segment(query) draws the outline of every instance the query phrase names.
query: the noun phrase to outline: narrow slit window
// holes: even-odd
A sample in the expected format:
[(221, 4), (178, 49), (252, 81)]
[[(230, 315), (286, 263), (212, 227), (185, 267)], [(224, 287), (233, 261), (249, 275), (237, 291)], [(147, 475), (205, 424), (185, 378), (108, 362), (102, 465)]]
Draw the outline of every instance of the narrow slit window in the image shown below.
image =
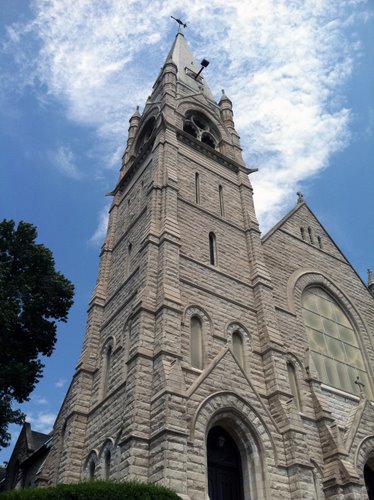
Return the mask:
[(302, 239), (305, 240), (305, 231), (303, 227), (300, 227), (300, 231)]
[(313, 238), (312, 231), (310, 227), (308, 227), (308, 232), (311, 245), (312, 244), (314, 243)]
[(317, 237), (319, 248), (322, 249), (322, 240), (320, 236)]
[(199, 173), (195, 173), (195, 202), (198, 204), (200, 204), (200, 186), (199, 177)]
[(112, 347), (108, 346), (105, 353), (103, 371), (103, 397), (105, 397), (108, 391), (110, 376), (110, 372), (112, 357)]
[(216, 237), (214, 233), (212, 232), (210, 233), (209, 234), (209, 244), (210, 260), (210, 264), (216, 266), (217, 264), (217, 254), (216, 241)]
[(127, 256), (126, 265), (126, 276), (129, 276), (131, 269), (131, 258), (132, 250), (132, 246), (131, 242), (128, 246)]
[(243, 342), (241, 334), (238, 332), (234, 332), (232, 336), (232, 340), (233, 352), (235, 357), (242, 368), (244, 368), (244, 355)]
[(291, 392), (294, 397), (295, 404), (297, 408), (298, 411), (301, 411), (302, 409), (300, 394), (297, 380), (295, 367), (291, 363), (287, 363), (287, 366), (288, 378), (290, 386)]
[(219, 197), (220, 215), (223, 216), (224, 216), (224, 204), (223, 193), (223, 189), (222, 185), (219, 185)]
[(203, 347), (202, 330), (202, 326), (201, 319), (194, 315), (191, 319), (191, 366), (195, 368), (202, 369), (203, 367)]

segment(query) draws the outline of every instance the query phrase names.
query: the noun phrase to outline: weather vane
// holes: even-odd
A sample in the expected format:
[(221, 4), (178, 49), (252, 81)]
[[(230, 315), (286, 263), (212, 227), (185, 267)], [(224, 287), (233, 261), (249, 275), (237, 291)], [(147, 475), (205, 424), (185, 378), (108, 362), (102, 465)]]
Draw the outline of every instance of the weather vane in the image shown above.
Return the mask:
[(176, 18), (173, 16), (171, 16), (172, 20), (173, 18), (177, 23), (185, 28), (187, 28), (187, 24), (185, 23), (180, 19)]

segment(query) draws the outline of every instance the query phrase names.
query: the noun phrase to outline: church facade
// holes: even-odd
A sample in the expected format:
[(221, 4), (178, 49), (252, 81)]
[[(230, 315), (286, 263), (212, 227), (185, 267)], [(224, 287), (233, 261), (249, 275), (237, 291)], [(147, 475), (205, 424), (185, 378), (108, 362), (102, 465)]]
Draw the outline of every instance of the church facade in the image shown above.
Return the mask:
[(107, 235), (101, 253), (97, 283), (89, 307), (87, 329), (79, 363), (54, 427), (51, 449), (35, 481), (40, 486), (94, 479), (143, 481), (162, 484), (175, 490), (184, 500), (352, 499), (374, 498), (374, 418), (373, 393), (374, 341), (374, 280), (367, 288), (300, 195), (295, 207), (262, 239), (254, 208), (250, 173), (243, 161), (239, 137), (234, 126), (232, 104), (224, 92), (217, 105), (180, 29), (141, 115), (137, 110), (130, 120), (128, 139), (118, 183), (114, 190)]

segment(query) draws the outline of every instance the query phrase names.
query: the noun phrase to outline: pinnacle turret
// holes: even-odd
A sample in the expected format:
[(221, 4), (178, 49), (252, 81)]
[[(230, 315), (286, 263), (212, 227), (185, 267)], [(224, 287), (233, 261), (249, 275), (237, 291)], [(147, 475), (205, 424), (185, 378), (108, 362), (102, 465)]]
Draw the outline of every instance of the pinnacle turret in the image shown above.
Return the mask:
[(374, 297), (374, 275), (370, 269), (368, 269), (368, 289), (371, 295)]

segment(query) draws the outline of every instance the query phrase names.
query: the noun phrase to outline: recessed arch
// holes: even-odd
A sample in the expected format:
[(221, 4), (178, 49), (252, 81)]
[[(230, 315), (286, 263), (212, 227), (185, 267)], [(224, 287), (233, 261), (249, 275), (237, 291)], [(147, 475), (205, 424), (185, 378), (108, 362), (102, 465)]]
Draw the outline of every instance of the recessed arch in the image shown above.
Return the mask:
[[(191, 443), (199, 443), (202, 439), (206, 443), (210, 430), (217, 425), (229, 433), (239, 450), (242, 465), (244, 498), (253, 500), (258, 498), (265, 499), (269, 498), (269, 483), (266, 479), (268, 466), (277, 462), (277, 449), (269, 432), (262, 420), (252, 407), (240, 396), (232, 392), (224, 391), (209, 396), (198, 406), (191, 423)], [(208, 492), (208, 475), (206, 485)]]
[(85, 478), (90, 481), (95, 479), (96, 469), (97, 464), (98, 460), (98, 451), (95, 449), (89, 453), (84, 464), (83, 470)]
[(156, 126), (156, 116), (154, 115), (148, 116), (146, 120), (140, 127), (137, 137), (136, 141), (135, 150), (137, 152), (141, 151), (144, 147), (151, 147), (154, 141), (155, 137), (155, 133), (154, 133)]

